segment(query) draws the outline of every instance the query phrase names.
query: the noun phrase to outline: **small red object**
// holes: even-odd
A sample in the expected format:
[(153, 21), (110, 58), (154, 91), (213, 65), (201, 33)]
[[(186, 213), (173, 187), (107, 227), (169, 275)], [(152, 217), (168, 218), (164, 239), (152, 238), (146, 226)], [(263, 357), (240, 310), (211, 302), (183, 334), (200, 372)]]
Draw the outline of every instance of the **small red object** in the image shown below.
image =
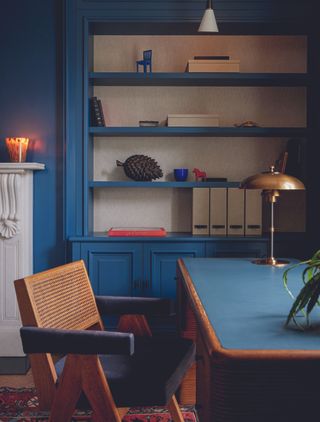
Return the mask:
[(115, 228), (110, 228), (108, 231), (108, 235), (112, 237), (132, 236), (151, 237), (162, 237), (166, 236), (167, 232), (164, 228), (152, 227), (145, 227), (147, 228), (141, 227), (132, 228), (128, 227), (117, 227)]
[(195, 169), (194, 167), (193, 172), (195, 175), (196, 181), (203, 180), (201, 181), (205, 181), (207, 177), (206, 172), (204, 171), (202, 171), (196, 168)]

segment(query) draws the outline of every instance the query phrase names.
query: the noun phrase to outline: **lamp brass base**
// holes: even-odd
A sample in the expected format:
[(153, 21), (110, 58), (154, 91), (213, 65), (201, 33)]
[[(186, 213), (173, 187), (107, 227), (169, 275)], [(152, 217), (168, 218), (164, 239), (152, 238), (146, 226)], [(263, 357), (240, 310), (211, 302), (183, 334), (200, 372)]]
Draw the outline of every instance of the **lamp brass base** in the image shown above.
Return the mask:
[(276, 259), (273, 257), (270, 257), (262, 259), (257, 259), (251, 262), (258, 265), (268, 265), (277, 267), (281, 267), (285, 266), (289, 264), (289, 261), (285, 260), (280, 260)]

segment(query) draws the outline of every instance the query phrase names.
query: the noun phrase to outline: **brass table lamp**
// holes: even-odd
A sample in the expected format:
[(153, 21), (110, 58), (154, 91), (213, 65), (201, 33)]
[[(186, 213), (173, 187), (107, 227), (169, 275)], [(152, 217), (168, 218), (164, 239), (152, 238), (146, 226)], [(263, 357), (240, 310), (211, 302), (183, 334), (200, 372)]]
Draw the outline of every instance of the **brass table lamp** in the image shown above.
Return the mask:
[(275, 171), (274, 166), (271, 166), (269, 171), (257, 174), (249, 177), (242, 181), (240, 185), (241, 189), (262, 189), (262, 194), (271, 205), (270, 243), (270, 256), (264, 259), (256, 259), (253, 263), (262, 265), (283, 266), (289, 263), (289, 261), (274, 259), (274, 203), (276, 202), (281, 190), (305, 190), (305, 186), (301, 181), (294, 177), (286, 174)]

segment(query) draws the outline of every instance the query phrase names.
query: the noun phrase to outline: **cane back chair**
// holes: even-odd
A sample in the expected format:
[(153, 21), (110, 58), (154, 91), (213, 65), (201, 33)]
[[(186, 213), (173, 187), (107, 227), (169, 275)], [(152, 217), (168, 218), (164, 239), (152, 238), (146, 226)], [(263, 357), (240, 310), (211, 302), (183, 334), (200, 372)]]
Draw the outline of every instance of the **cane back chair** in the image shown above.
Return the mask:
[[(50, 411), (50, 420), (54, 422), (70, 421), (75, 408), (91, 408), (93, 412), (92, 417), (94, 421), (119, 422), (131, 406), (167, 405), (174, 421), (181, 422), (183, 418), (174, 394), (185, 374), (194, 361), (195, 346), (190, 340), (169, 337), (163, 338), (152, 337), (145, 315), (170, 313), (170, 304), (168, 300), (152, 298), (130, 298), (94, 296), (83, 261), (78, 261), (14, 281), (22, 322), (21, 335), (24, 351), (28, 354), (41, 409)], [(121, 314), (119, 328), (129, 332), (105, 332), (100, 314)], [(56, 359), (56, 355), (66, 355), (59, 360)]]

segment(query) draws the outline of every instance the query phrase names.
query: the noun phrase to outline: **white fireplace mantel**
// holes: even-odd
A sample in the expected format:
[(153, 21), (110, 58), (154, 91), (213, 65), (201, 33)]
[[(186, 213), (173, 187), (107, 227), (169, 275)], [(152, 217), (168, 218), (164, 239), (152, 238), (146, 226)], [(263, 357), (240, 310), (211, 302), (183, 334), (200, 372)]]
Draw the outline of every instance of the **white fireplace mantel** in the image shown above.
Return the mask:
[(26, 162), (22, 162), (24, 163), (0, 163), (0, 171), (3, 172), (14, 170), (26, 170), (24, 171), (31, 170), (44, 170), (46, 166), (42, 163)]
[[(44, 170), (46, 165), (39, 163), (32, 163), (0, 163), (0, 359), (4, 359), (24, 357), (19, 334), (20, 321), (13, 282), (16, 279), (32, 274), (33, 270), (33, 172), (37, 170)], [(0, 373), (3, 372), (0, 364)]]

